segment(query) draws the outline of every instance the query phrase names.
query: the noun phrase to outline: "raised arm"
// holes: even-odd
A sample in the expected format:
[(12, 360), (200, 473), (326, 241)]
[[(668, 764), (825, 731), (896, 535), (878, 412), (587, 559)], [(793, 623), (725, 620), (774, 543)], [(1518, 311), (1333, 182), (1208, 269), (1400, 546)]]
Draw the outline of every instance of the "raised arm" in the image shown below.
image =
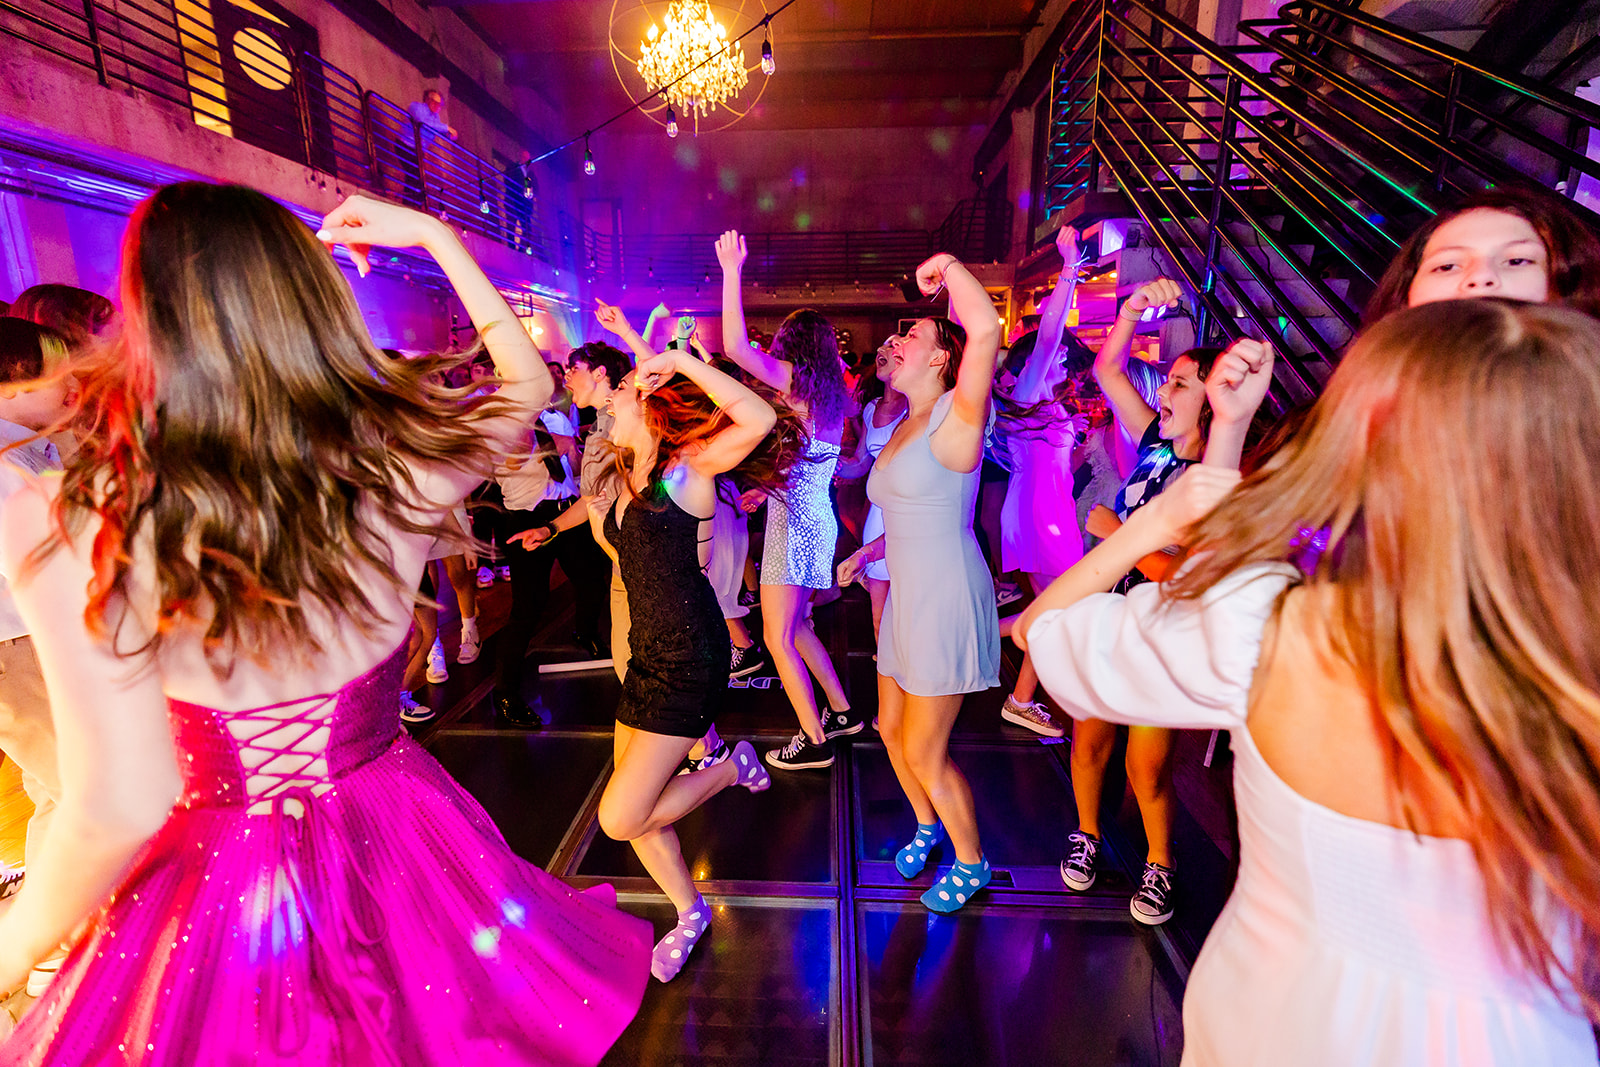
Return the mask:
[(1131, 514), (1128, 520), (1056, 580), (1024, 611), (1012, 628), (1012, 638), (1024, 651), (1030, 629), (1044, 612), (1067, 607), (1090, 594), (1109, 592), (1118, 580), (1149, 554), (1156, 553), (1181, 540), (1190, 526), (1213, 510), (1239, 482), (1238, 471), (1198, 464), (1182, 473), (1165, 491)]
[(643, 336), (634, 330), (619, 307), (606, 303), (596, 298), (596, 319), (602, 327), (618, 335), (634, 354), (637, 362), (642, 362), (657, 355)]
[(507, 303), (471, 256), (454, 232), (438, 218), (355, 194), (326, 217), (317, 237), (327, 245), (345, 244), (363, 277), (370, 271), (368, 256), (373, 246), (421, 247), (435, 259), (475, 326), (502, 382), (499, 395), (538, 410), (546, 405), (555, 390), (544, 356)]
[(1217, 359), (1204, 384), (1213, 418), (1202, 463), (1237, 470), (1240, 464), (1247, 432), (1272, 380), (1274, 353), (1270, 343), (1241, 338)]
[(732, 424), (716, 434), (700, 449), (687, 457), (687, 464), (699, 474), (711, 478), (733, 469), (758, 446), (776, 424), (777, 416), (773, 408), (752, 390), (725, 373), (687, 353), (676, 351), (654, 357), (649, 363), (641, 362), (638, 373), (641, 381), (652, 375), (664, 375), (681, 374), (704, 390)]
[(766, 384), (787, 395), (792, 386), (792, 364), (757, 350), (750, 343), (742, 302), (742, 268), (748, 254), (745, 238), (735, 230), (724, 232), (716, 242), (715, 249), (723, 275), (723, 352), (744, 370)]
[(1013, 391), (1014, 398), (1022, 404), (1034, 404), (1044, 399), (1066, 374), (1058, 355), (1065, 323), (1078, 280), (1078, 271), (1082, 265), (1079, 257), (1076, 228), (1065, 225), (1056, 233), (1056, 246), (1063, 258), (1063, 267), (1057, 284), (1043, 304), (1036, 348), (1019, 378)]
[(968, 333), (952, 394), (951, 414), (930, 434), (930, 447), (941, 464), (954, 471), (971, 472), (981, 463), (984, 435), (1001, 333), (998, 315), (983, 285), (952, 255), (940, 254), (923, 263), (916, 272), (920, 290), (932, 296), (942, 284), (949, 292), (952, 316), (958, 313)]
[(0, 988), (16, 988), (32, 965), (55, 950), (107, 898), (141, 848), (163, 825), (182, 788), (160, 678), (147, 662), (118, 657), (106, 641), (92, 637), (85, 626), (86, 588), (93, 576), (89, 550), (100, 524), (97, 520), (30, 574), (22, 562), (52, 527), (50, 491), (36, 484), (8, 496), (0, 529), (0, 565), (10, 578), (15, 601), (30, 629), (48, 690), (57, 739), (61, 797), (48, 835), (30, 862), (24, 886), (0, 921)]
[(1147, 309), (1154, 305), (1176, 306), (1181, 298), (1181, 291), (1176, 282), (1163, 278), (1144, 284), (1133, 293), (1118, 311), (1117, 321), (1096, 355), (1093, 370), (1095, 380), (1110, 403), (1118, 420), (1134, 441), (1138, 441), (1157, 413), (1147, 404), (1127, 375), (1126, 369), (1138, 323)]

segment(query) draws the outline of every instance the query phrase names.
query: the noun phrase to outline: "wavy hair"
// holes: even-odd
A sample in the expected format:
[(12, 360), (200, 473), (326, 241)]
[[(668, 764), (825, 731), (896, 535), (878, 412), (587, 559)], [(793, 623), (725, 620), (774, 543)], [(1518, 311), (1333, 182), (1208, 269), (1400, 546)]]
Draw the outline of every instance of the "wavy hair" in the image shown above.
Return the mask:
[(837, 427), (843, 422), (848, 404), (848, 396), (836, 332), (830, 321), (818, 311), (807, 308), (796, 310), (787, 316), (776, 331), (771, 348), (772, 355), (792, 364), (791, 397), (804, 404), (813, 427), (824, 431)]
[[(607, 442), (613, 453), (613, 476), (623, 492), (653, 508), (665, 507), (665, 498), (656, 488), (664, 485), (665, 469), (688, 448), (711, 439), (733, 423), (702, 387), (678, 374), (641, 398), (644, 422), (658, 442), (656, 458), (644, 494), (634, 492), (630, 475), (633, 452)], [(804, 419), (771, 388), (756, 382), (748, 384), (778, 415), (773, 429), (738, 465), (718, 477), (735, 480), (743, 489), (761, 489), (770, 496), (784, 496), (793, 465), (804, 461), (810, 438)]]
[[(306, 606), (315, 606), (371, 635), (384, 617), (353, 576), (363, 567), (387, 575), (396, 592), (414, 600), (417, 592), (396, 576), (383, 534), (389, 527), (420, 534), (437, 532), (411, 510), (421, 500), (408, 462), (489, 469), (491, 458), (475, 422), (513, 409), (507, 402), (442, 385), (444, 373), (475, 354), (396, 359), (374, 347), (347, 282), (307, 227), (265, 195), (241, 186), (186, 182), (163, 187), (135, 208), (124, 241), (121, 287), (126, 323), (120, 339), (76, 368), (82, 385), (78, 411), (88, 427), (82, 450), (64, 475), (55, 514), (62, 537), (82, 528), (91, 512), (99, 516), (86, 621), (92, 632), (117, 638), (123, 616), (110, 621), (113, 603), (126, 603), (135, 557), (152, 565), (157, 626), (148, 641), (119, 655), (154, 654), (179, 625), (200, 625), (208, 662), (220, 676), (230, 672), (240, 653), (261, 663), (282, 650), (313, 656), (321, 648), (306, 626)], [(35, 563), (62, 543), (59, 536), (40, 547)]]
[(1575, 988), (1591, 1018), (1600, 1013), (1600, 648), (1600, 538), (1600, 442), (1592, 428), (1600, 403), (1600, 329), (1587, 316), (1560, 307), (1483, 299), (1433, 303), (1395, 313), (1358, 336), (1303, 428), (1192, 531), (1185, 554), (1193, 563), (1165, 588), (1169, 597), (1194, 600), (1244, 565), (1298, 559), (1310, 531), (1326, 531), (1328, 548), (1305, 566), (1304, 584), (1329, 589), (1335, 606), (1328, 624), (1335, 646), (1362, 679), (1391, 747), (1391, 778), (1407, 820), (1443, 789), (1459, 803), (1485, 887), (1488, 913), (1505, 954), (1554, 989)]
[(1566, 202), (1540, 187), (1511, 186), (1472, 193), (1450, 210), (1437, 215), (1406, 239), (1383, 275), (1366, 308), (1364, 322), (1371, 323), (1408, 305), (1410, 288), (1420, 266), (1428, 242), (1442, 225), (1468, 212), (1487, 208), (1523, 218), (1540, 238), (1548, 257), (1547, 270), (1550, 302), (1575, 308), (1600, 318), (1600, 242), (1589, 225)]

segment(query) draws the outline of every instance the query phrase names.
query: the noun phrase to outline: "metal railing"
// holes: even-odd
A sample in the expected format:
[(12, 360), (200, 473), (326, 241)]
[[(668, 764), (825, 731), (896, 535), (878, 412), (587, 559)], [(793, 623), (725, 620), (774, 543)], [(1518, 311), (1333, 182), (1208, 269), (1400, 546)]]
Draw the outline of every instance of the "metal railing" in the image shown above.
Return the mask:
[(1203, 344), (1250, 334), (1272, 340), (1284, 354), (1277, 383), (1279, 403), (1313, 396), (1360, 319), (1359, 305), (1375, 285), (1405, 234), (1460, 193), (1517, 179), (1551, 186), (1580, 174), (1600, 177), (1600, 165), (1575, 149), (1600, 122), (1600, 110), (1568, 94), (1472, 63), (1464, 54), (1328, 0), (1292, 0), (1273, 18), (1242, 23), (1245, 46), (1221, 47), (1147, 0), (1102, 0), (1077, 17), (1056, 64), (1043, 190), (1046, 212), (1055, 213), (1086, 192), (1110, 185), (1121, 190), (1144, 221), (1144, 231), (1198, 296), (1197, 328)]
[[(933, 230), (817, 231), (746, 233), (749, 255), (743, 275), (748, 285), (788, 287), (808, 285), (850, 286), (901, 282), (926, 257), (941, 250), (951, 252), (966, 262), (995, 262), (1004, 254), (1004, 220), (993, 219), (983, 199), (961, 201)], [(619, 240), (584, 229), (579, 268), (598, 280), (681, 286), (720, 283), (720, 267), (713, 251), (717, 233), (630, 236)]]
[(228, 4), (210, 6), (179, 0), (0, 0), (0, 39), (17, 39), (61, 61), (92, 71), (101, 86), (133, 89), (187, 109), (196, 123), (327, 174), (339, 181), (387, 195), (549, 262), (549, 249), (536, 192), (519, 178), (510, 178), (496, 165), (411, 120), (407, 112), (308, 50), (294, 47), (289, 27)]

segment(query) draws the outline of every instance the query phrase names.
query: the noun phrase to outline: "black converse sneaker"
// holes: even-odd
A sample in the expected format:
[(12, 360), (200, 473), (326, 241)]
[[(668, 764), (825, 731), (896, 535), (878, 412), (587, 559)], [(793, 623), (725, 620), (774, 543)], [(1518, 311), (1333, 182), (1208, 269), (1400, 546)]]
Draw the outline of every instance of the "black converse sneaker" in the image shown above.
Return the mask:
[(832, 765), (835, 759), (834, 747), (831, 740), (826, 739), (820, 744), (814, 743), (802, 732), (796, 734), (792, 740), (782, 748), (768, 751), (765, 755), (766, 762), (774, 768), (790, 770), (824, 768)]
[(866, 720), (851, 709), (837, 711), (829, 709), (822, 717), (825, 739), (830, 740), (859, 733), (866, 728)]
[(744, 678), (759, 672), (769, 664), (764, 650), (759, 643), (755, 643), (745, 648), (734, 647), (730, 666), (729, 679)]
[(1130, 911), (1134, 919), (1145, 925), (1160, 925), (1172, 917), (1174, 910), (1172, 900), (1174, 892), (1173, 869), (1162, 865), (1146, 862), (1141, 887), (1130, 903)]
[(1071, 834), (1068, 840), (1068, 854), (1060, 863), (1060, 873), (1065, 886), (1075, 891), (1083, 891), (1092, 887), (1096, 878), (1095, 867), (1100, 844), (1098, 837), (1078, 831)]

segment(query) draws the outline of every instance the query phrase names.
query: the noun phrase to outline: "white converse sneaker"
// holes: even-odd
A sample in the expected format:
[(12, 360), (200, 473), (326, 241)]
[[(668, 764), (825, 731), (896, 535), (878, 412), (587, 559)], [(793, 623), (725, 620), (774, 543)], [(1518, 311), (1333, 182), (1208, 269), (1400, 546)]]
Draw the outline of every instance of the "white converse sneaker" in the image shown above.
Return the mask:
[(461, 637), (457, 660), (458, 664), (466, 665), (475, 662), (481, 652), (481, 642), (478, 631), (476, 617), (462, 619)]
[(441, 639), (437, 634), (427, 657), (426, 681), (431, 684), (440, 684), (447, 680), (449, 676)]

